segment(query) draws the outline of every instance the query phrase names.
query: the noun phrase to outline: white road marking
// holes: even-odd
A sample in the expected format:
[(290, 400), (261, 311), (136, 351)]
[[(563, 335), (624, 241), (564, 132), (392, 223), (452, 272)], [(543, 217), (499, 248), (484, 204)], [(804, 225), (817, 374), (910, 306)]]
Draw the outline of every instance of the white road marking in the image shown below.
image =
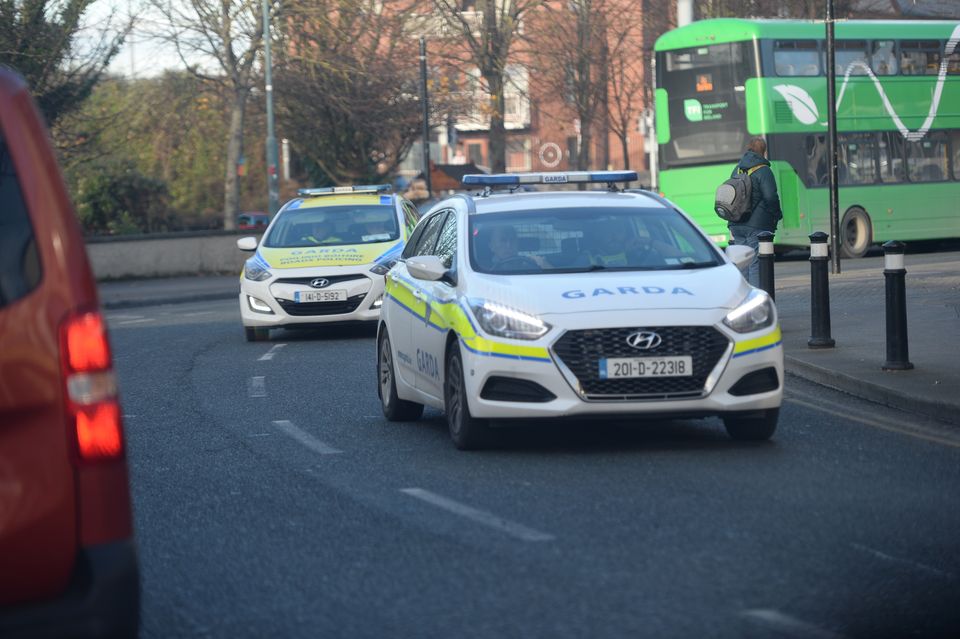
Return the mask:
[(267, 396), (265, 385), (265, 376), (255, 376), (250, 378), (248, 386), (248, 395), (255, 398)]
[(293, 423), (288, 420), (277, 420), (272, 423), (288, 435), (313, 451), (324, 455), (341, 453), (342, 451), (331, 447), (297, 427)]
[(143, 323), (152, 322), (156, 321), (155, 318), (139, 318), (137, 319), (133, 319), (122, 321), (117, 323), (118, 326), (123, 326), (127, 325)]
[(494, 514), (473, 508), (442, 496), (420, 488), (405, 488), (400, 491), (410, 496), (421, 500), (443, 509), (481, 524), (501, 531), (525, 541), (550, 541), (556, 538), (552, 535), (538, 531), (517, 523), (506, 520)]
[(912, 560), (895, 557), (861, 544), (853, 543), (850, 545), (856, 549), (874, 556), (885, 561), (902, 565), (933, 575), (951, 580), (955, 580), (955, 575), (949, 572), (938, 569)]
[(753, 621), (757, 621), (775, 630), (778, 637), (788, 637), (800, 639), (842, 639), (843, 635), (826, 630), (814, 625), (795, 618), (775, 610), (767, 609), (744, 610), (741, 615)]
[(117, 314), (107, 314), (108, 320), (120, 320), (120, 321), (124, 320), (139, 319), (143, 317), (139, 315)]
[(181, 314), (182, 317), (192, 317), (206, 315), (215, 313), (215, 311), (211, 311), (201, 311)]
[(280, 343), (275, 345), (266, 353), (259, 358), (258, 357), (258, 361), (267, 361), (272, 359), (276, 355), (279, 350), (288, 344)]

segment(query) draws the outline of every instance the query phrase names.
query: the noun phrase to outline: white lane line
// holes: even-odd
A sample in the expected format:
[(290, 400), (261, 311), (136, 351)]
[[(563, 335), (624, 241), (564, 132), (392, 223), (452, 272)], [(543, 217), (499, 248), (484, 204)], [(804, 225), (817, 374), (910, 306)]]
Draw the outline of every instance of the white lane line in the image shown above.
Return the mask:
[(255, 376), (250, 378), (248, 385), (248, 393), (249, 397), (259, 398), (267, 396), (265, 385), (265, 376)]
[(832, 632), (772, 609), (755, 609), (743, 611), (741, 615), (751, 620), (756, 621), (771, 628), (776, 632), (778, 637), (784, 637), (800, 639), (843, 639), (843, 635)]
[(258, 357), (258, 361), (267, 361), (272, 359), (277, 353), (277, 352), (288, 344), (280, 343), (275, 345), (266, 353), (259, 358)]
[(143, 323), (152, 322), (156, 321), (155, 318), (140, 318), (138, 319), (132, 319), (119, 322), (116, 325), (120, 326)]
[(900, 434), (949, 447), (960, 448), (960, 439), (954, 439), (944, 432), (937, 431), (916, 425), (906, 428), (896, 423), (879, 419), (869, 419), (850, 411), (834, 409), (825, 405), (824, 401), (806, 401), (797, 397), (786, 396), (784, 400), (800, 405), (882, 430)]
[(517, 523), (509, 521), (491, 513), (473, 508), (442, 496), (420, 488), (403, 488), (400, 492), (481, 524), (501, 531), (525, 541), (550, 541), (556, 538), (552, 535), (538, 531)]
[(211, 311), (201, 311), (195, 312), (185, 313), (180, 316), (184, 317), (192, 317), (206, 315), (215, 313), (215, 311)]
[(288, 420), (277, 420), (272, 423), (288, 435), (313, 451), (323, 455), (336, 454), (342, 453), (342, 451), (331, 447), (297, 427), (293, 423)]
[(918, 570), (922, 572), (951, 580), (956, 578), (954, 574), (949, 572), (938, 569), (912, 560), (895, 557), (861, 544), (853, 543), (850, 545), (856, 549), (888, 562), (906, 566)]

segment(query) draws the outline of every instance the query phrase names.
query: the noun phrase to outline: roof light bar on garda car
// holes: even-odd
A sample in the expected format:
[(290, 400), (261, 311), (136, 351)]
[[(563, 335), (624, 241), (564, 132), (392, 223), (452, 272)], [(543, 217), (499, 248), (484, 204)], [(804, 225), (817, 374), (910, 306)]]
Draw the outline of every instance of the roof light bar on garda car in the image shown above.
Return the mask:
[(388, 184), (382, 184), (379, 185), (341, 186), (314, 188), (303, 188), (298, 190), (298, 195), (302, 197), (309, 196), (316, 196), (336, 194), (355, 193), (377, 193), (389, 191), (392, 187)]
[(468, 174), (463, 176), (461, 181), (463, 185), (480, 186), (505, 186), (529, 184), (597, 183), (611, 184), (609, 183), (637, 181), (638, 176), (636, 171), (598, 171), (590, 172), (581, 171), (575, 172), (510, 173), (506, 174)]

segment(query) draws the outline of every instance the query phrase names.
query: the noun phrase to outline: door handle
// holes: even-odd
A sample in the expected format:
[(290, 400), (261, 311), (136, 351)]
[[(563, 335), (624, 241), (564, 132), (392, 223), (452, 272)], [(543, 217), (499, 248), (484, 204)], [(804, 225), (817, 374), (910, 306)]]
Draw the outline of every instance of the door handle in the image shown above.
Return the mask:
[(422, 301), (424, 298), (424, 294), (418, 289), (414, 289), (413, 292), (413, 297), (417, 299)]

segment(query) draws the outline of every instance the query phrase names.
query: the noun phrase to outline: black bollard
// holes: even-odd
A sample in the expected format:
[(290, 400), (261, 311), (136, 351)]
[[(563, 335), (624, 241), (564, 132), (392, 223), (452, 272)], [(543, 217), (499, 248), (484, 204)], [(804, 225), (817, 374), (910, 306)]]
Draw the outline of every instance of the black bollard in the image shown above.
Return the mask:
[(830, 315), (828, 277), (829, 250), (827, 245), (828, 237), (826, 233), (818, 231), (810, 235), (811, 293), (811, 337), (808, 341), (808, 348), (815, 349), (834, 348), (835, 342), (830, 335)]
[(885, 252), (884, 263), (884, 270), (886, 297), (886, 361), (882, 367), (883, 370), (909, 370), (915, 367), (909, 362), (905, 290), (904, 243), (896, 240), (886, 242), (883, 246)]
[(758, 234), (759, 244), (759, 252), (758, 258), (759, 266), (759, 287), (770, 295), (771, 299), (775, 300), (774, 269), (774, 263), (775, 257), (773, 245), (774, 238), (774, 234), (770, 232), (765, 231)]

